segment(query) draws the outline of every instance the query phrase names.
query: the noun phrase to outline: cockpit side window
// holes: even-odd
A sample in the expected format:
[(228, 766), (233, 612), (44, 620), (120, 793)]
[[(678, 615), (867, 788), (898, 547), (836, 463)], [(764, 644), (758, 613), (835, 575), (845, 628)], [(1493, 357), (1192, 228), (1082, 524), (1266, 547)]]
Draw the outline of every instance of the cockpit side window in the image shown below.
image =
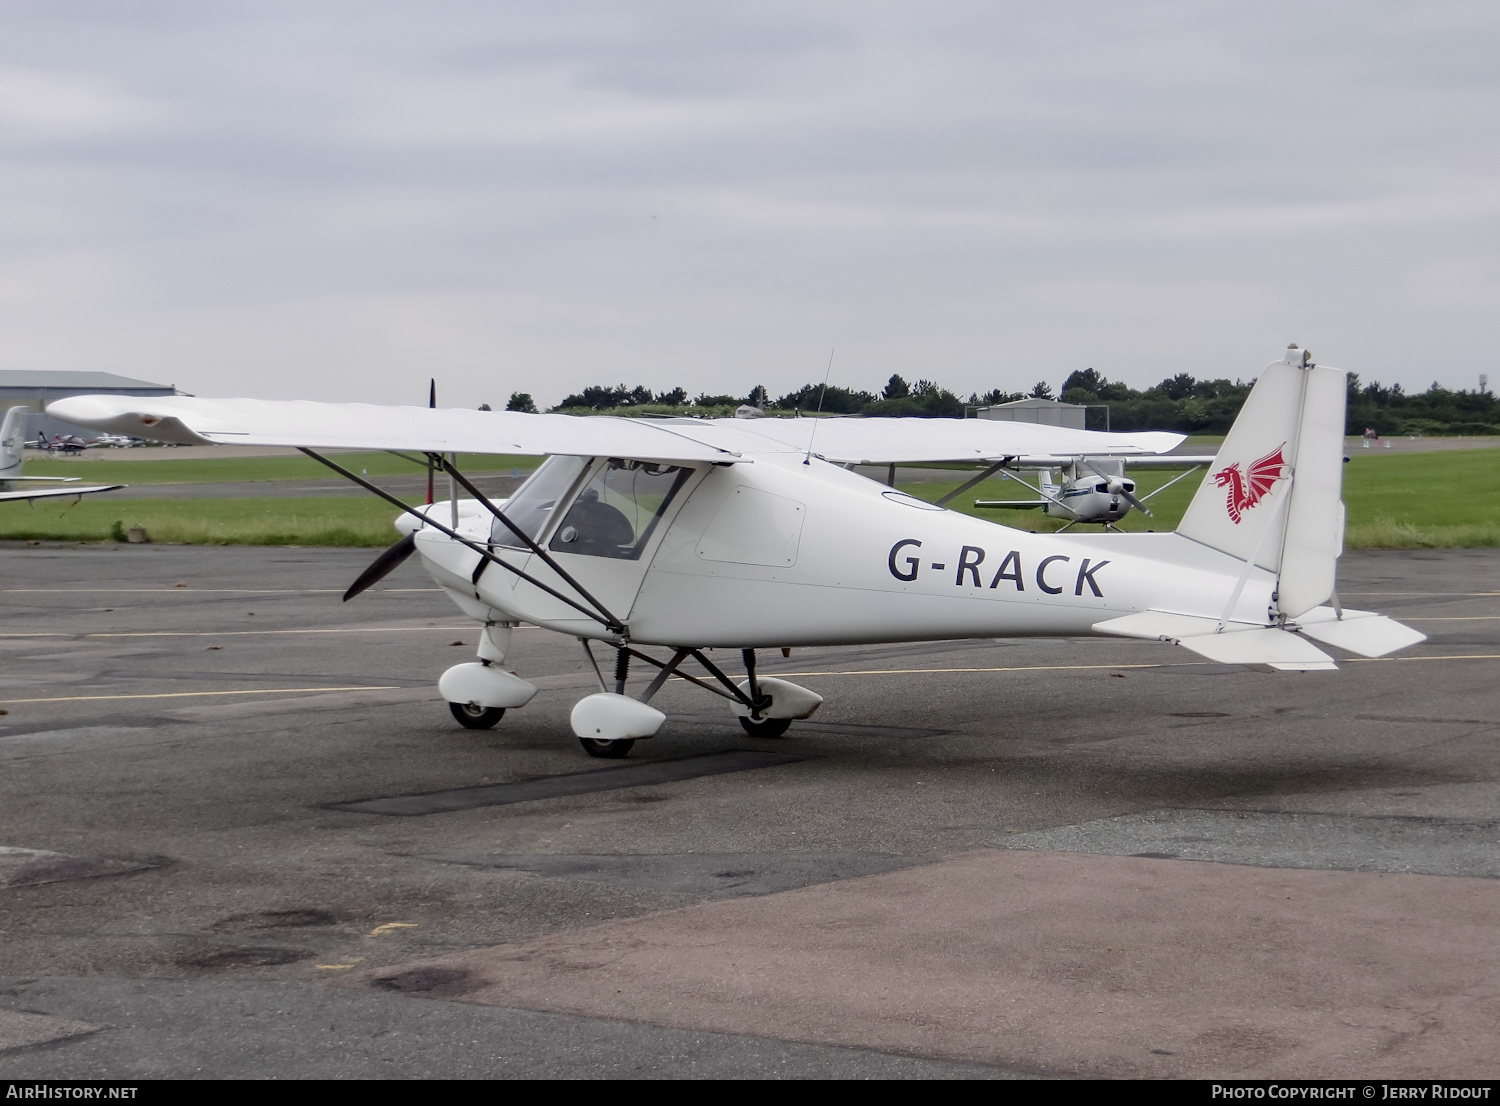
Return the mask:
[(555, 531), (549, 548), (555, 551), (628, 560), (639, 559), (664, 512), (693, 469), (656, 463), (611, 458), (590, 477)]
[[(573, 456), (553, 456), (548, 458), (502, 507), (505, 514), (535, 542), (538, 538), (559, 501), (564, 501), (587, 466), (587, 459)], [(506, 548), (526, 548), (523, 542), (507, 527), (497, 519), (492, 526), (491, 544)]]

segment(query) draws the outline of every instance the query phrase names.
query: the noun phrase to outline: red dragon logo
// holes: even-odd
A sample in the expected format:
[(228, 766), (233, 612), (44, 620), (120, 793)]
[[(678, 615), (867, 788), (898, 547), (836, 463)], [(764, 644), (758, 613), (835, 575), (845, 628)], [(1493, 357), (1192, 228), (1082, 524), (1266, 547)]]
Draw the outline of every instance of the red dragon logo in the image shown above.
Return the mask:
[(1240, 465), (1236, 462), (1212, 475), (1217, 487), (1229, 487), (1227, 509), (1232, 522), (1238, 525), (1241, 521), (1243, 512), (1255, 507), (1265, 496), (1281, 476), (1285, 464), (1282, 452), (1285, 442), (1275, 450), (1250, 464), (1248, 477), (1241, 472)]

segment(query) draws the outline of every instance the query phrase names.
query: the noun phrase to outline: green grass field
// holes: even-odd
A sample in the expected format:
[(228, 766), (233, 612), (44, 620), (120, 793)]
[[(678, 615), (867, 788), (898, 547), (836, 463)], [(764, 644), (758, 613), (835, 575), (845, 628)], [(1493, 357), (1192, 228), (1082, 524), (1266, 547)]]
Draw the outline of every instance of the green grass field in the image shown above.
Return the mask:
[(65, 500), (44, 500), (29, 508), (25, 502), (0, 503), (0, 539), (110, 541), (137, 524), (145, 528), (150, 541), (193, 544), (309, 545), (326, 546), (387, 546), (398, 538), (392, 524), (397, 513), (394, 507), (368, 494), (351, 497), (109, 500), (107, 494), (71, 503)]
[[(144, 526), (152, 541), (215, 544), (385, 546), (395, 540), (393, 508), (373, 496), (360, 494), (345, 498), (162, 499), (112, 500), (105, 494), (70, 504), (67, 500), (0, 503), (0, 539), (104, 541), (134, 525)], [(1500, 449), (1354, 456), (1345, 469), (1345, 498), (1348, 508), (1347, 546), (1369, 548), (1500, 547)], [(298, 458), (186, 462), (164, 482), (208, 482), (241, 479), (277, 479), (319, 475), (314, 462)], [(1031, 498), (1031, 493), (1014, 481), (991, 479), (953, 502), (954, 509), (1019, 529), (1051, 532), (1064, 524), (1037, 511), (978, 510), (973, 500)], [(1173, 530), (1202, 478), (1195, 474), (1150, 501), (1155, 518), (1132, 512), (1121, 524), (1122, 530)], [(384, 454), (344, 455), (341, 463), (366, 467), (376, 476), (376, 464), (395, 463), (390, 472), (413, 472), (413, 468)], [(955, 480), (901, 485), (904, 491), (933, 501), (961, 483)], [(309, 465), (308, 472), (261, 467), (247, 470), (276, 475), (230, 476), (212, 466), (264, 465), (268, 462)], [(1145, 469), (1132, 471), (1142, 495), (1162, 485), (1178, 472)], [(66, 474), (107, 481), (92, 468), (110, 462), (55, 462)], [(115, 462), (134, 485), (150, 481), (135, 478), (136, 469), (175, 462)]]
[[(77, 459), (27, 460), (24, 471), (27, 476), (77, 476), (88, 482), (140, 485), (182, 483), (225, 483), (324, 478), (341, 479), (333, 471), (305, 456), (283, 457), (173, 460), (171, 450), (150, 450), (162, 459), (118, 459), (98, 455), (101, 451), (93, 451)], [(370, 476), (408, 475), (423, 472), (425, 468), (385, 452), (333, 453), (329, 458), (353, 472), (367, 471)], [(469, 454), (460, 454), (456, 463), (461, 472), (487, 472), (535, 469), (541, 458)]]
[[(1359, 548), (1500, 547), (1500, 448), (1352, 457), (1344, 472), (1344, 497), (1347, 508), (1346, 546)], [(1048, 533), (1062, 528), (1064, 521), (1043, 515), (1040, 510), (997, 510), (973, 508), (974, 499), (1032, 499), (1035, 495), (1014, 481), (994, 479), (982, 483), (950, 504), (950, 508), (1016, 528)], [(1131, 512), (1118, 526), (1125, 531), (1174, 530), (1201, 482), (1201, 474), (1186, 478), (1148, 502), (1156, 517)], [(1167, 483), (1182, 470), (1131, 470), (1141, 496)], [(901, 484), (903, 491), (934, 501), (962, 482), (958, 482)]]

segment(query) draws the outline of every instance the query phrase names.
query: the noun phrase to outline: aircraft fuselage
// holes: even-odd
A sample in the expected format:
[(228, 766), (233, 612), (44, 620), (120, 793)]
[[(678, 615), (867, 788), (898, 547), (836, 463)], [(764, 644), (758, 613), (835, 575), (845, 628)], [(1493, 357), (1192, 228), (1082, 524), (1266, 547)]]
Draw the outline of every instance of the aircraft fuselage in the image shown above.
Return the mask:
[[(628, 626), (629, 639), (638, 644), (755, 648), (986, 637), (1089, 634), (1097, 622), (1149, 609), (1198, 612), (1223, 609), (1238, 582), (1244, 563), (1173, 534), (1054, 535), (1029, 533), (933, 506), (826, 462), (779, 453), (739, 464), (695, 467), (667, 507), (639, 558), (626, 560), (567, 552), (564, 499), (536, 537), (563, 567)], [(475, 577), (481, 556), (434, 530), (421, 530), (416, 545), (429, 571), (467, 613), (484, 622), (529, 622), (578, 636), (615, 640), (605, 628), (493, 563)], [(1274, 584), (1270, 574), (1256, 569), (1245, 583), (1234, 613), (1263, 622)], [(569, 585), (532, 552), (491, 547), (497, 555), (567, 595)], [(476, 504), (464, 503), (459, 531), (484, 541), (491, 533), (491, 517)], [(433, 517), (447, 523), (450, 506), (433, 506)]]

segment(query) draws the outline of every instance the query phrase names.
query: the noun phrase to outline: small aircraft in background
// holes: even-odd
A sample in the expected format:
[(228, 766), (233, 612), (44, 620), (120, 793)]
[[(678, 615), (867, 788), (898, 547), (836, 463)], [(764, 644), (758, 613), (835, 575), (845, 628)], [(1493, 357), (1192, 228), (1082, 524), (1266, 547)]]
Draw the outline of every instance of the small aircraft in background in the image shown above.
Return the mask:
[(43, 434), (37, 441), (24, 443), (29, 447), (38, 449), (53, 454), (73, 455), (81, 453), (93, 447), (92, 443), (76, 435), (68, 435), (54, 434), (50, 438)]
[[(674, 676), (722, 698), (753, 737), (777, 737), (824, 702), (812, 689), (756, 673), (756, 649), (976, 638), (1116, 636), (1175, 642), (1211, 661), (1277, 671), (1329, 671), (1338, 667), (1320, 645), (1372, 658), (1424, 641), (1424, 635), (1379, 614), (1342, 608), (1335, 589), (1345, 523), (1341, 492), (1347, 375), (1292, 346), (1261, 374), (1175, 533), (1033, 534), (951, 511), (850, 471), (850, 466), (968, 462), (998, 471), (1023, 459), (1161, 456), (1184, 441), (1170, 433), (1113, 434), (1034, 424), (951, 419), (639, 419), (192, 397), (75, 396), (52, 403), (48, 411), (76, 425), (188, 444), (292, 445), (394, 505), (401, 536), (344, 593), (351, 600), (415, 553), (450, 600), (483, 626), (476, 660), (447, 669), (437, 687), (463, 726), (486, 729), (531, 700), (538, 688), (512, 670), (512, 629), (523, 622), (577, 637), (600, 688), (573, 706), (571, 726), (590, 756), (622, 757), (667, 720), (649, 701)], [(317, 451), (317, 447), (411, 451), (448, 479), (448, 501), (414, 507)], [(549, 456), (524, 485), (504, 501), (489, 500), (456, 468), (457, 453)], [(715, 648), (739, 651), (745, 678), (733, 678), (707, 653)], [(632, 661), (656, 671), (637, 696), (626, 695)], [(594, 642), (614, 651), (612, 680), (596, 662)]]
[[(1164, 455), (1143, 457), (1077, 456), (1070, 458), (1022, 458), (998, 471), (1000, 476), (1017, 481), (1038, 494), (1039, 498), (1020, 500), (974, 500), (975, 508), (1010, 509), (1041, 508), (1046, 515), (1069, 520), (1057, 533), (1061, 533), (1080, 523), (1099, 523), (1109, 530), (1119, 529), (1113, 525), (1135, 508), (1152, 517), (1147, 501), (1204, 466), (1214, 462), (1215, 456)], [(1163, 468), (1187, 466), (1187, 470), (1151, 492), (1137, 498), (1137, 483), (1126, 475), (1126, 466)], [(1027, 470), (1039, 472), (1039, 484), (1034, 487), (1012, 473)]]
[(123, 435), (116, 435), (104, 434), (87, 443), (88, 447), (109, 448), (132, 448), (146, 445), (146, 440), (142, 438)]
[(26, 422), (30, 410), (22, 405), (9, 409), (0, 428), (0, 501), (13, 500), (31, 500), (70, 496), (74, 497), (119, 489), (126, 485), (71, 486), (81, 482), (78, 477), (22, 476), (24, 456)]

